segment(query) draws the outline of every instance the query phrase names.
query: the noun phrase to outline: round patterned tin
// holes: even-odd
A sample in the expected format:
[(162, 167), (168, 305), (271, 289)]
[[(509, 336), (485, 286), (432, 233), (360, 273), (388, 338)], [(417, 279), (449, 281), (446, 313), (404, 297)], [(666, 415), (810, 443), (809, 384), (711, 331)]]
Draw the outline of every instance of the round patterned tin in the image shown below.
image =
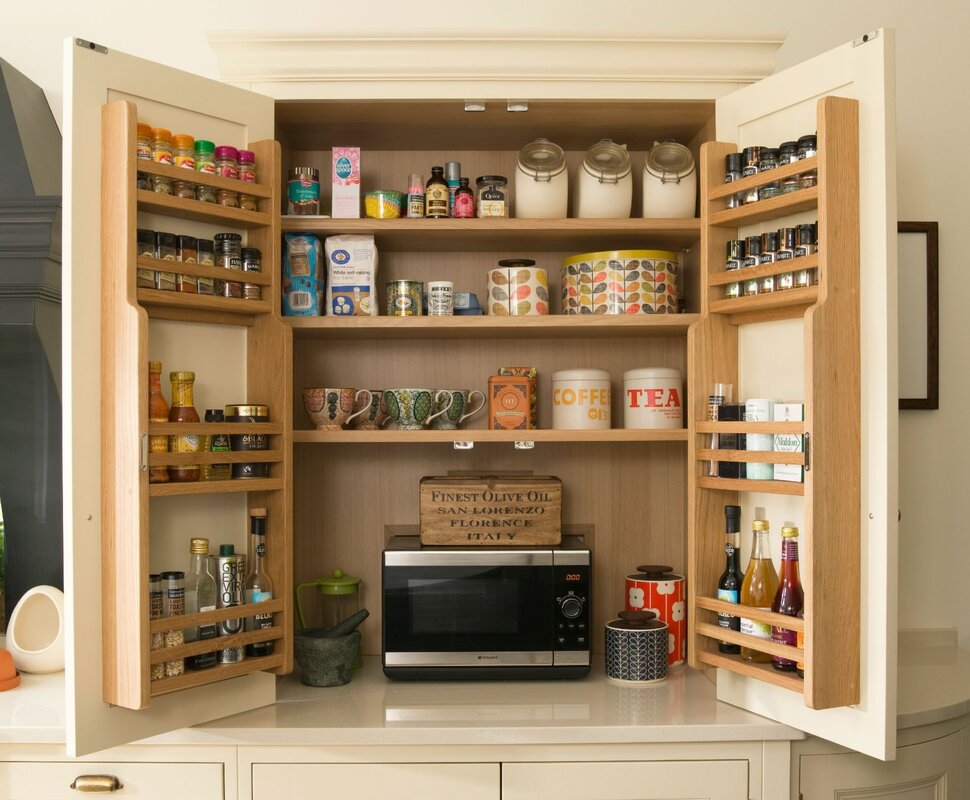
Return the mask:
[(423, 283), (419, 281), (404, 280), (386, 282), (387, 310), (388, 315), (397, 316), (421, 316), (423, 301)]
[(640, 611), (621, 611), (618, 615), (619, 619), (608, 622), (605, 627), (605, 649), (606, 673), (609, 680), (621, 683), (652, 683), (665, 680), (667, 675), (667, 625), (656, 618), (652, 612)]
[(549, 299), (547, 274), (545, 270), (533, 267), (536, 262), (531, 259), (506, 259), (498, 262), (499, 267), (488, 272), (487, 279), (488, 298), (486, 312), (490, 315), (545, 315), (549, 313)]
[(562, 314), (641, 314), (676, 313), (678, 309), (680, 264), (680, 256), (677, 252), (658, 250), (615, 250), (580, 254), (563, 260), (561, 270)]

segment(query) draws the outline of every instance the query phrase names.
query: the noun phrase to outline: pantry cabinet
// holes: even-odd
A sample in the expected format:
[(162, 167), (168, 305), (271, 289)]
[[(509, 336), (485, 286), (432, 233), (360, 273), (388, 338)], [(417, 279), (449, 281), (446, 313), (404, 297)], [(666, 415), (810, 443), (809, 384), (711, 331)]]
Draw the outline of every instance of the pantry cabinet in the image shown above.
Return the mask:
[[(69, 647), (69, 748), (83, 752), (274, 702), (274, 675), (292, 669), (292, 586), (338, 567), (363, 578), (364, 652), (380, 653), (380, 568), (385, 526), (417, 522), (419, 478), (447, 470), (522, 469), (563, 479), (565, 522), (593, 525), (594, 658), (603, 652), (602, 626), (623, 604), (623, 577), (642, 562), (667, 563), (691, 575), (692, 665), (717, 668), (720, 698), (884, 758), (892, 752), (893, 618), (887, 599), (895, 596), (894, 388), (894, 259), (889, 249), (892, 183), (887, 181), (892, 36), (882, 32), (713, 103), (710, 99), (611, 98), (537, 93), (525, 114), (466, 112), (460, 98), (348, 100), (342, 93), (280, 102), (93, 46), (68, 43), (71, 85), (67, 106), (69, 289), (66, 504), (72, 642)], [(701, 214), (694, 220), (648, 220), (616, 220), (341, 220), (284, 216), (280, 178), (290, 166), (315, 166), (328, 176), (331, 146), (360, 145), (364, 188), (390, 188), (446, 159), (460, 161), (466, 175), (510, 174), (518, 147), (539, 135), (561, 144), (573, 169), (586, 146), (604, 136), (633, 143), (635, 173), (650, 142), (671, 137), (689, 144), (701, 165)], [(279, 310), (281, 233), (373, 235), (379, 252), (378, 299), (385, 281), (442, 279), (484, 297), (486, 270), (503, 257), (533, 257), (556, 288), (561, 260), (578, 252), (625, 248), (679, 251), (684, 314), (619, 316), (561, 316), (555, 288), (549, 317), (283, 318)], [(246, 510), (268, 506), (276, 652), (269, 660), (151, 687), (147, 572), (185, 565), (190, 535), (245, 545)], [(805, 529), (804, 568), (815, 580), (838, 559), (837, 584), (820, 592), (806, 579), (813, 611), (806, 620), (807, 681), (740, 669), (715, 657), (711, 630), (723, 504), (737, 499), (749, 520), (757, 507)], [(247, 401), (270, 404), (270, 477), (259, 484), (165, 489), (147, 483), (145, 467), (170, 457), (142, 458), (145, 435), (211, 430), (147, 423), (147, 359), (199, 374), (197, 408)], [(302, 409), (301, 388), (318, 386), (480, 388), (500, 366), (539, 367), (540, 429), (525, 433), (488, 431), (482, 415), (459, 431), (316, 431)], [(812, 479), (782, 495), (763, 485), (703, 481), (706, 383), (733, 380), (738, 392), (807, 403), (805, 430), (818, 443)], [(231, 211), (136, 191), (133, 140), (136, 119), (257, 150), (258, 212)], [(686, 377), (685, 429), (566, 431), (550, 429), (551, 373), (576, 366), (608, 369), (617, 387), (624, 371), (645, 366), (677, 367)], [(134, 269), (158, 266), (134, 256), (134, 228), (161, 225), (195, 236), (236, 229), (263, 252), (263, 301), (234, 301), (134, 289)], [(826, 235), (819, 287), (732, 305), (717, 299), (724, 241), (765, 221), (816, 214)], [(758, 140), (777, 143), (820, 126), (819, 189), (732, 216), (716, 209), (724, 153)], [(832, 651), (831, 620), (857, 618), (858, 626), (841, 628), (850, 657)], [(850, 191), (853, 152), (860, 152), (858, 204)], [(623, 420), (619, 398), (614, 398), (613, 425)], [(832, 597), (846, 608), (843, 615), (824, 605)], [(860, 247), (844, 233), (859, 230)]]

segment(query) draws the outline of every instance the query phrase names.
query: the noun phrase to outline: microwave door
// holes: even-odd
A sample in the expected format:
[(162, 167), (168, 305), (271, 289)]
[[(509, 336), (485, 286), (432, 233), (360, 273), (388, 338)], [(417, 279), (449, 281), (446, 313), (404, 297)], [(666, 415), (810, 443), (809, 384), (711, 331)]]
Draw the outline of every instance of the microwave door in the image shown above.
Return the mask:
[(477, 559), (454, 558), (456, 563), (428, 564), (417, 558), (412, 564), (384, 565), (384, 649), (387, 663), (414, 666), (445, 666), (551, 665), (554, 634), (554, 611), (553, 572), (548, 563), (538, 563), (546, 553), (520, 553), (515, 558)]

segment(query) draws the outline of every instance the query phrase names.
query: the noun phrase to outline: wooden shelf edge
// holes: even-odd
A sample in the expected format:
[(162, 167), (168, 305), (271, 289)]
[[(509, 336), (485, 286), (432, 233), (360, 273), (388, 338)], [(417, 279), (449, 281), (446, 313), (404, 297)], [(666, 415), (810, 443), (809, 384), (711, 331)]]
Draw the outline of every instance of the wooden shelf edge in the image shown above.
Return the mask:
[(220, 681), (241, 676), (253, 672), (273, 669), (282, 665), (284, 658), (283, 653), (274, 655), (258, 658), (248, 658), (241, 662), (234, 664), (217, 665), (208, 669), (197, 671), (189, 671), (182, 675), (151, 682), (149, 689), (151, 698), (192, 687), (206, 685)]
[(321, 216), (282, 215), (281, 227), (284, 232), (337, 233), (389, 233), (412, 232), (455, 235), (464, 232), (496, 231), (506, 233), (534, 233), (539, 230), (550, 232), (560, 231), (571, 234), (619, 232), (648, 234), (656, 232), (689, 233), (700, 232), (701, 222), (700, 218), (660, 219), (626, 218), (604, 219), (573, 218), (555, 219), (524, 219), (516, 217), (456, 219), (401, 218), (384, 220), (368, 218), (336, 218)]
[(489, 443), (533, 442), (566, 443), (627, 442), (631, 443), (668, 442), (686, 442), (688, 437), (687, 429), (653, 430), (611, 429), (599, 431), (586, 431), (539, 429), (528, 431), (505, 431), (476, 429), (452, 431), (430, 430), (415, 431), (387, 430), (370, 431), (348, 430), (337, 431), (293, 430), (292, 442), (300, 444), (426, 444), (462, 442)]
[(714, 212), (708, 218), (709, 225), (716, 227), (735, 227), (780, 217), (816, 208), (818, 204), (818, 186), (815, 186), (735, 208)]
[(184, 453), (163, 453), (149, 454), (148, 463), (150, 467), (161, 466), (174, 466), (218, 464), (253, 463), (273, 463), (280, 462), (285, 458), (282, 450), (263, 450), (256, 451), (214, 452)]
[(766, 310), (788, 309), (788, 315), (792, 317), (801, 316), (806, 308), (818, 302), (818, 285), (807, 287), (783, 290), (765, 294), (711, 301), (708, 306), (711, 314), (729, 314), (743, 323), (745, 315)]
[(697, 623), (694, 628), (697, 635), (717, 641), (723, 641), (773, 656), (790, 660), (799, 663), (803, 663), (804, 651), (800, 648), (779, 644), (770, 639), (765, 639), (731, 630), (727, 630), (718, 626), (707, 623)]
[(268, 227), (272, 221), (272, 215), (266, 212), (250, 211), (156, 193), (149, 190), (137, 189), (136, 196), (138, 209), (167, 216), (244, 228)]
[(699, 488), (721, 490), (751, 492), (759, 492), (782, 495), (802, 496), (805, 492), (804, 484), (784, 481), (739, 479), (698, 476), (695, 483)]
[(203, 173), (172, 165), (166, 165), (146, 159), (137, 159), (136, 164), (137, 172), (167, 177), (173, 180), (184, 181), (199, 185), (209, 186), (216, 189), (224, 189), (261, 198), (272, 198), (272, 188), (267, 184), (246, 182), (239, 179), (226, 178), (220, 175)]
[(721, 185), (708, 192), (708, 199), (712, 201), (721, 199), (775, 182), (792, 175), (803, 173), (818, 169), (818, 156), (814, 156), (792, 163), (786, 164), (769, 171), (763, 172)]
[(279, 478), (256, 478), (252, 479), (234, 479), (226, 481), (203, 481), (193, 482), (149, 484), (149, 497), (196, 495), (201, 494), (216, 494), (265, 491), (278, 491), (283, 489), (283, 480)]
[(156, 664), (237, 647), (243, 647), (250, 644), (279, 640), (283, 638), (283, 628), (278, 626), (225, 636), (221, 636), (201, 641), (195, 641), (172, 647), (165, 647), (149, 652), (149, 664)]
[(266, 422), (248, 423), (217, 423), (213, 422), (183, 423), (159, 422), (157, 423), (149, 423), (148, 433), (152, 435), (185, 435), (189, 434), (210, 435), (219, 433), (234, 434), (255, 434), (278, 435), (283, 434), (283, 425), (279, 423)]
[[(158, 633), (181, 628), (195, 627), (199, 625), (212, 624), (228, 620), (254, 615), (255, 604), (244, 604), (242, 605), (174, 617), (163, 617), (149, 621), (149, 633)], [(278, 613), (284, 610), (284, 602), (281, 598), (260, 603), (258, 610), (260, 614)], [(171, 624), (174, 619), (178, 624)]]
[(734, 616), (742, 616), (752, 620), (798, 632), (805, 630), (804, 620), (797, 617), (792, 617), (756, 608), (747, 607), (703, 596), (697, 596), (694, 601), (697, 608), (717, 613), (724, 613)]
[(777, 433), (790, 434), (803, 434), (805, 430), (805, 423), (800, 421), (790, 422), (759, 422), (753, 421), (725, 422), (706, 421), (698, 421), (693, 427), (694, 433), (738, 433), (773, 434)]
[(696, 659), (702, 663), (734, 672), (741, 675), (763, 681), (795, 692), (804, 696), (805, 686), (804, 680), (793, 673), (782, 672), (774, 669), (770, 664), (758, 664), (741, 661), (740, 656), (732, 656), (706, 651), (696, 652)]
[[(208, 277), (218, 280), (245, 283), (262, 286), (270, 286), (272, 282), (272, 276), (268, 271), (258, 272), (246, 272), (190, 262), (170, 261), (143, 256), (139, 256), (136, 260), (137, 267), (154, 271), (171, 272), (199, 277)], [(205, 297), (214, 295), (201, 295)]]
[(748, 280), (754, 279), (807, 269), (817, 269), (819, 265), (818, 253), (752, 267), (742, 267), (738, 269), (718, 271), (708, 277), (708, 284), (713, 287), (725, 285), (736, 282), (741, 283)]
[(272, 313), (272, 305), (269, 300), (248, 300), (193, 293), (175, 292), (143, 288), (137, 290), (136, 296), (139, 303), (145, 307), (166, 306), (183, 309), (186, 314), (196, 311), (215, 311), (243, 316), (252, 316)]
[(794, 452), (762, 451), (756, 451), (725, 449), (696, 449), (695, 454), (695, 460), (707, 462), (714, 461), (720, 461), (736, 463), (762, 463), (804, 465), (805, 461), (804, 453)]

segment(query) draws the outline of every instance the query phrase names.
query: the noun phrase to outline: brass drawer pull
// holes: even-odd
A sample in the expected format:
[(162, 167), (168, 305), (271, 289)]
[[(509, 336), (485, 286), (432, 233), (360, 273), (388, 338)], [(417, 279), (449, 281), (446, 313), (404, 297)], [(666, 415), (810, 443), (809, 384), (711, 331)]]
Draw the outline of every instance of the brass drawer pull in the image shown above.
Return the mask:
[(116, 776), (110, 775), (82, 775), (77, 777), (70, 786), (70, 788), (79, 792), (90, 793), (108, 793), (117, 791), (123, 788), (123, 785)]

